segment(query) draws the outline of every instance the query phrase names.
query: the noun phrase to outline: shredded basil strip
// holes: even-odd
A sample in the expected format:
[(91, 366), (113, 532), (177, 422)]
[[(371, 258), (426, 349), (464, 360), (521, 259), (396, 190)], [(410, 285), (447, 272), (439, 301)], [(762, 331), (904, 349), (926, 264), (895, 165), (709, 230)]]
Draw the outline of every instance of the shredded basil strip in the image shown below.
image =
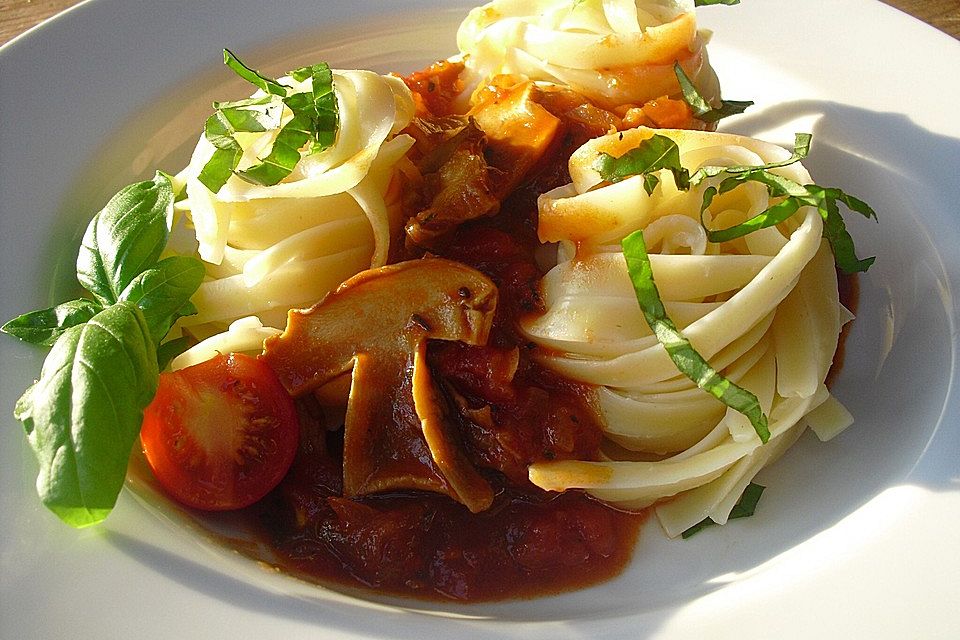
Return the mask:
[(823, 236), (829, 241), (837, 266), (845, 273), (865, 272), (874, 263), (875, 257), (862, 259), (857, 258), (853, 241), (847, 230), (837, 203), (842, 203), (850, 210), (860, 214), (869, 219), (877, 219), (875, 211), (863, 201), (835, 188), (825, 188), (815, 185), (803, 185), (763, 169), (740, 172), (724, 179), (718, 186), (705, 189), (701, 212), (701, 217), (717, 195), (725, 193), (746, 182), (759, 182), (766, 186), (771, 196), (785, 198), (741, 224), (719, 230), (707, 230), (710, 242), (725, 242), (780, 223), (789, 218), (803, 206), (816, 207), (824, 222)]
[(286, 87), (275, 80), (265, 77), (255, 70), (247, 66), (243, 63), (228, 49), (223, 49), (223, 62), (239, 76), (269, 94), (283, 97), (287, 95), (288, 87)]
[[(764, 486), (751, 482), (746, 488), (738, 501), (729, 514), (728, 520), (743, 518), (753, 516), (760, 498), (765, 488)], [(682, 539), (687, 539), (706, 528), (718, 524), (708, 517), (684, 531), (681, 535)]]
[(301, 158), (300, 149), (312, 140), (310, 153), (318, 153), (330, 147), (334, 142), (339, 121), (331, 71), (325, 63), (292, 71), (292, 78), (301, 81), (311, 77), (312, 92), (308, 93), (297, 93), (284, 98), (283, 102), (291, 110), (293, 117), (281, 129), (268, 156), (258, 164), (236, 173), (239, 177), (256, 184), (271, 186), (277, 184), (291, 173)]
[(339, 124), (339, 117), (338, 106), (333, 87), (333, 78), (332, 71), (327, 64), (323, 63), (292, 72), (294, 78), (306, 78), (306, 72), (311, 77), (312, 95), (313, 105), (309, 115), (315, 120), (313, 129), (314, 143), (311, 153), (318, 153), (328, 148), (334, 144)]
[(679, 148), (673, 140), (660, 134), (656, 134), (643, 141), (635, 148), (617, 158), (602, 152), (592, 167), (599, 172), (603, 180), (614, 183), (635, 175), (642, 175), (644, 179), (644, 188), (649, 196), (661, 181), (655, 173), (663, 168), (671, 171), (678, 189), (687, 190), (690, 185), (689, 172), (681, 166)]
[(222, 188), (238, 165), (243, 153), (239, 144), (233, 137), (229, 124), (219, 111), (209, 117), (205, 123), (204, 132), (206, 138), (215, 148), (214, 153), (198, 174), (198, 180), (212, 192), (217, 193)]
[[(277, 184), (291, 173), (300, 159), (300, 148), (306, 144), (311, 138), (311, 125), (309, 117), (302, 112), (294, 111), (293, 117), (282, 128), (275, 139), (270, 152), (265, 158), (261, 158), (259, 164), (253, 165), (246, 169), (235, 172), (239, 177), (249, 182), (265, 186), (271, 186)], [(307, 94), (296, 94), (284, 100), (286, 104), (302, 102), (293, 100)]]
[(217, 111), (207, 119), (204, 129), (204, 136), (215, 148), (214, 153), (198, 174), (198, 180), (214, 194), (220, 190), (236, 169), (243, 154), (243, 149), (233, 136), (239, 132), (249, 132), (253, 133), (264, 132), (277, 126), (279, 121), (279, 113), (275, 115), (258, 110), (232, 106)]
[[(663, 135), (655, 134), (618, 158), (602, 152), (592, 166), (604, 181), (614, 183), (633, 176), (643, 176), (645, 192), (651, 195), (661, 179), (654, 173), (664, 169), (671, 171), (677, 188), (686, 190), (710, 178), (721, 178), (719, 185), (706, 187), (701, 206), (701, 223), (707, 231), (709, 241), (716, 243), (726, 242), (783, 222), (804, 206), (816, 207), (824, 221), (823, 236), (829, 241), (837, 266), (847, 274), (867, 271), (876, 258), (857, 259), (853, 241), (847, 230), (839, 209), (839, 203), (869, 219), (877, 219), (876, 213), (867, 203), (836, 188), (825, 188), (814, 184), (803, 185), (769, 170), (790, 165), (808, 156), (813, 136), (807, 133), (796, 133), (793, 153), (787, 159), (756, 166), (737, 165), (729, 167), (703, 166), (692, 174), (681, 165), (679, 149), (675, 142)], [(783, 199), (745, 222), (725, 229), (713, 230), (703, 225), (703, 215), (717, 196), (728, 192), (747, 182), (757, 182), (765, 185), (772, 197)]]
[(768, 442), (770, 435), (766, 417), (755, 395), (733, 383), (711, 367), (709, 363), (699, 354), (667, 315), (655, 282), (642, 231), (637, 230), (624, 238), (621, 243), (629, 274), (640, 307), (649, 326), (680, 372), (687, 376), (700, 388), (708, 392), (726, 405), (748, 417), (762, 443)]
[[(290, 71), (289, 75), (299, 83), (311, 79), (311, 91), (291, 93), (291, 88), (265, 76), (244, 64), (231, 52), (224, 49), (224, 62), (241, 77), (269, 95), (230, 102), (214, 102), (214, 108), (218, 110), (208, 119), (205, 128), (205, 136), (216, 149), (210, 160), (203, 167), (198, 178), (211, 192), (217, 193), (234, 174), (251, 183), (266, 186), (278, 184), (292, 172), (302, 157), (301, 150), (309, 141), (308, 155), (328, 149), (335, 142), (339, 121), (332, 72), (327, 64), (323, 63)], [(283, 105), (290, 110), (292, 117), (279, 131), (267, 156), (259, 159), (259, 163), (242, 170), (237, 170), (244, 151), (232, 134), (239, 132), (264, 132), (279, 128)]]
[(721, 107), (713, 108), (697, 89), (690, 78), (686, 74), (678, 62), (674, 62), (674, 69), (684, 100), (691, 108), (695, 117), (704, 122), (714, 123), (724, 118), (742, 113), (749, 107), (754, 105), (754, 101), (743, 101), (721, 100)]
[[(812, 140), (812, 135), (808, 133), (795, 133), (794, 149), (790, 156), (784, 160), (754, 166), (744, 165), (736, 165), (728, 167), (714, 166), (705, 166), (700, 168), (691, 175), (690, 181), (691, 185), (696, 185), (708, 178), (716, 177), (722, 174), (734, 175), (753, 172), (757, 170), (778, 168), (788, 166), (804, 159), (808, 156)], [(770, 180), (779, 181), (785, 188), (789, 181), (785, 182), (783, 178), (774, 174), (770, 174)]]
[(725, 5), (730, 6), (735, 5), (740, 3), (740, 0), (695, 0), (694, 5), (698, 7), (700, 6), (721, 5)]

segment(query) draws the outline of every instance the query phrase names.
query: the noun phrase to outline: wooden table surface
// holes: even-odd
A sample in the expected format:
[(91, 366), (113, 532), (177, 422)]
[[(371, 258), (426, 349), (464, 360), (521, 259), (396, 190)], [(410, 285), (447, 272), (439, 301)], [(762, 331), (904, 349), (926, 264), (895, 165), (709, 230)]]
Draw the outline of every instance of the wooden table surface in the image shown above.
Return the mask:
[[(45, 19), (77, 3), (80, 0), (0, 0), (0, 45)], [(960, 40), (960, 0), (883, 0), (888, 3), (926, 22)]]

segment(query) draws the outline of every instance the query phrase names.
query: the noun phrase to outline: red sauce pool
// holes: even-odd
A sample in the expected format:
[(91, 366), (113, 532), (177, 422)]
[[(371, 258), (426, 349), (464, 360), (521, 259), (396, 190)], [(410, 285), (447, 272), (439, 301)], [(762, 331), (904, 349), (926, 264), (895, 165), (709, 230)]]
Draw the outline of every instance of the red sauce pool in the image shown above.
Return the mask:
[(493, 507), (477, 515), (443, 495), (414, 492), (349, 500), (337, 496), (339, 479), (335, 457), (329, 457), (327, 466), (313, 464), (294, 470), (281, 488), (250, 511), (275, 549), (277, 565), (287, 573), (321, 583), (373, 589), (377, 592), (425, 599), (473, 602), (544, 595), (591, 585), (616, 576), (630, 559), (643, 516), (616, 511), (575, 491), (559, 494), (513, 488), (499, 482)]
[(519, 316), (543, 310), (537, 283), (543, 274), (534, 261), (537, 194), (569, 181), (565, 158), (577, 141), (570, 139), (530, 184), (517, 190), (503, 205), (498, 216), (466, 223), (430, 249), (433, 254), (458, 260), (485, 272), (499, 287), (499, 303), (491, 337), (486, 348), (439, 342), (431, 343), (427, 359), (451, 406), (469, 456), (495, 489), (493, 507), (476, 515), (444, 495), (416, 492), (349, 499), (341, 498), (341, 431), (325, 432), (305, 411), (300, 452), (288, 476), (271, 495), (247, 511), (246, 518), (257, 525), (277, 557), (271, 561), (287, 573), (316, 582), (423, 599), (475, 602), (544, 595), (580, 588), (608, 580), (622, 571), (631, 557), (644, 514), (621, 512), (576, 490), (560, 494), (542, 491), (527, 482), (526, 469), (531, 462), (566, 458), (595, 459), (602, 435), (586, 388), (553, 375), (533, 362), (534, 349), (514, 329)]

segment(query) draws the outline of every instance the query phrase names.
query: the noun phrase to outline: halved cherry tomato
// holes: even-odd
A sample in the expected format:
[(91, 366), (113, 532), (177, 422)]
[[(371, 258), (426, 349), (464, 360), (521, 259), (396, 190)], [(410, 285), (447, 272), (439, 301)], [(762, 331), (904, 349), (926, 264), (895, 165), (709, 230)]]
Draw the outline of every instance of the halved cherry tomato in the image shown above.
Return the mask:
[(242, 508), (259, 500), (278, 484), (292, 464), (299, 441), (299, 425), (293, 401), (269, 366), (256, 358), (230, 353), (172, 373), (162, 373), (155, 398), (145, 411), (141, 434), (143, 450), (158, 481), (173, 498), (185, 505), (204, 510), (226, 510)]

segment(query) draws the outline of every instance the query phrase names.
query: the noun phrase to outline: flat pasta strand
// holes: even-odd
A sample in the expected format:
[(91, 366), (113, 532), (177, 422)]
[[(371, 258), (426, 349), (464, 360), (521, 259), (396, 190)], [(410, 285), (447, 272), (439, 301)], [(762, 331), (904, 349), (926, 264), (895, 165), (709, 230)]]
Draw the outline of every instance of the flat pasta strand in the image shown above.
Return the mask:
[[(723, 178), (708, 178), (686, 192), (678, 190), (668, 170), (659, 171), (660, 182), (648, 195), (641, 175), (605, 184), (594, 164), (602, 152), (617, 158), (655, 134), (667, 136), (679, 146), (682, 165), (692, 173), (702, 166), (727, 167), (783, 162), (790, 154), (781, 147), (725, 133), (638, 129), (591, 140), (571, 155), (571, 183), (540, 196), (540, 239), (561, 242), (557, 265), (542, 278), (545, 314), (521, 322), (525, 337), (544, 348), (537, 357), (548, 369), (597, 387), (595, 395), (609, 442), (605, 460), (541, 462), (529, 466), (531, 482), (551, 491), (577, 487), (625, 508), (643, 508), (654, 503), (667, 534), (676, 535), (708, 516), (722, 523), (755, 473), (781, 455), (811, 422), (828, 438), (849, 423), (847, 415), (823, 386), (848, 312), (840, 305), (834, 259), (823, 236), (823, 221), (816, 209), (804, 207), (780, 224), (728, 242), (710, 243), (702, 235), (701, 210), (704, 190)], [(730, 381), (754, 393), (769, 421), (770, 441), (763, 445), (748, 418), (726, 407), (679, 372), (642, 317), (618, 242), (627, 234), (643, 229), (653, 274), (664, 308), (696, 350)], [(702, 216), (709, 228), (721, 228), (742, 222), (776, 203), (763, 185), (750, 183), (714, 198)], [(801, 165), (795, 164), (771, 170), (804, 185), (812, 181)]]

